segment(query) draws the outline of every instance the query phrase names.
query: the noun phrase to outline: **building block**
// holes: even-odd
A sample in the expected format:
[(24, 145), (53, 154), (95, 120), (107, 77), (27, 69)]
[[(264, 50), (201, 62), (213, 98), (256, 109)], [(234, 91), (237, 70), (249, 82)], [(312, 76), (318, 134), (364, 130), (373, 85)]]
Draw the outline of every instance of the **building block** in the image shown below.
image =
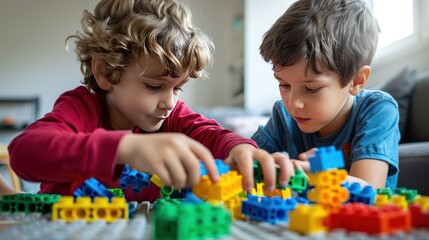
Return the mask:
[(329, 209), (333, 209), (341, 207), (343, 203), (347, 202), (349, 198), (349, 192), (346, 188), (338, 186), (334, 187), (334, 186), (329, 187), (331, 188), (314, 188), (308, 191), (307, 196), (308, 200), (315, 202)]
[[(218, 172), (219, 175), (222, 175), (229, 172), (230, 170), (230, 166), (224, 163), (224, 161), (220, 159), (215, 159), (215, 162)], [(201, 176), (205, 176), (208, 175), (205, 165), (201, 162), (200, 163), (200, 174)]]
[(405, 211), (409, 210), (408, 209), (408, 203), (406, 199), (406, 196), (402, 195), (398, 195), (396, 194), (392, 196), (391, 201), (392, 204), (400, 208)]
[(221, 206), (213, 206), (205, 203), (199, 204), (190, 204), (178, 202), (165, 201), (163, 198), (154, 210), (154, 225), (153, 238), (156, 239), (190, 239), (188, 240), (199, 239), (216, 238), (229, 235), (230, 232), (231, 218), (230, 214)]
[(191, 192), (187, 192), (189, 193), (186, 193), (185, 198), (181, 201), (184, 203), (200, 204), (204, 203), (204, 201), (196, 196)]
[(425, 212), (429, 211), (429, 196), (417, 196), (414, 200), (414, 204), (415, 204), (421, 207), (422, 211), (427, 211)]
[(420, 206), (416, 204), (411, 204), (409, 207), (409, 211), (411, 215), (412, 220), (412, 224), (414, 228), (425, 228), (429, 229), (429, 211), (423, 211), (421, 207), (422, 206)]
[(276, 196), (271, 198), (265, 196), (261, 197), (249, 194), (247, 200), (242, 201), (242, 206), (241, 213), (247, 216), (251, 219), (257, 221), (261, 221), (270, 223), (274, 224), (278, 222), (288, 222), (288, 212), (296, 206), (296, 199), (282, 199)]
[(392, 197), (393, 193), (391, 189), (389, 188), (380, 188), (378, 189), (377, 190), (377, 194), (387, 195), (389, 199)]
[(75, 221), (84, 220), (87, 222), (91, 222), (96, 221), (101, 219), (110, 222), (116, 221), (120, 219), (128, 220), (129, 212), (129, 207), (126, 202), (125, 198), (117, 197), (112, 197), (110, 204), (108, 198), (102, 197), (95, 197), (92, 202), (91, 197), (81, 197), (77, 198), (74, 202), (74, 198), (70, 196), (62, 196), (57, 203), (53, 204), (52, 215), (52, 221), (63, 220), (66, 222), (71, 222)]
[(115, 195), (115, 194), (107, 189), (107, 188), (96, 179), (95, 178), (91, 178), (86, 180), (83, 184), (74, 191), (73, 195), (76, 197), (82, 197), (87, 196), (93, 198), (98, 196), (102, 197), (106, 197), (110, 199), (116, 196)]
[(304, 172), (298, 169), (295, 169), (295, 174), (290, 179), (287, 186), (288, 187), (292, 190), (296, 192), (300, 193), (306, 190), (307, 188), (307, 177), (304, 173)]
[(372, 205), (374, 204), (375, 196), (375, 191), (373, 187), (369, 185), (365, 186), (361, 189), (361, 187), (359, 183), (352, 183), (349, 187), (348, 189), (350, 193), (349, 201), (347, 202), (359, 202), (367, 204)]
[(134, 193), (140, 193), (142, 188), (146, 188), (149, 187), (150, 183), (151, 175), (146, 173), (136, 171), (136, 170), (130, 168), (129, 165), (125, 165), (122, 175), (120, 179), (120, 183), (119, 184), (122, 189), (126, 189), (131, 185)]
[(373, 235), (387, 235), (398, 232), (405, 231), (409, 231), (411, 228), (411, 217), (410, 212), (406, 211), (394, 206), (377, 207), (361, 203), (350, 203), (344, 205), (337, 211), (331, 213), (326, 224), (330, 230), (335, 229), (343, 229), (352, 232), (361, 232)]
[(227, 173), (222, 175), (221, 174), (219, 181), (215, 184), (212, 183), (208, 176), (202, 176), (200, 182), (191, 189), (196, 196), (205, 200), (213, 200), (224, 201), (229, 199), (239, 194), (243, 191), (242, 182), (242, 176), (235, 171), (231, 171)]
[(28, 194), (20, 193), (22, 194), (5, 195), (0, 198), (0, 212), (8, 212), (12, 213), (21, 212), (29, 213), (38, 212), (44, 214), (52, 212), (52, 205), (57, 202), (58, 202), (61, 196), (57, 194)]
[(345, 166), (344, 162), (344, 158), (341, 150), (336, 150), (334, 146), (328, 146), (326, 147), (322, 147), (318, 148), (314, 155), (309, 158), (310, 164), (310, 169), (312, 173), (315, 173), (320, 171), (324, 171), (335, 168), (344, 168)]
[(231, 213), (232, 219), (239, 220), (245, 220), (247, 216), (241, 213), (242, 206), (242, 202), (244, 199), (238, 196), (236, 196), (225, 201), (224, 203), (226, 208), (229, 209), (230, 213)]
[(153, 174), (150, 179), (150, 181), (160, 188), (160, 189), (165, 185), (161, 182), (163, 181), (155, 174)]
[(122, 189), (120, 188), (109, 188), (108, 190), (112, 192), (116, 197), (124, 197), (124, 194)]
[(390, 204), (391, 200), (390, 202), (389, 195), (387, 194), (377, 194), (375, 198), (374, 205), (378, 207), (386, 206)]
[(417, 190), (413, 189), (402, 188), (400, 187), (395, 189), (395, 194), (401, 195), (405, 196), (406, 200), (408, 203), (412, 203), (414, 200), (418, 195), (418, 194)]
[(331, 170), (322, 171), (315, 173), (308, 173), (309, 181), (308, 179), (308, 184), (317, 188), (321, 187), (325, 187), (324, 188), (333, 186), (335, 187), (339, 186), (344, 182), (347, 177), (347, 171), (344, 169), (329, 169)]
[(329, 215), (328, 211), (323, 208), (322, 206), (318, 205), (312, 205), (298, 204), (296, 208), (289, 213), (290, 222), (289, 223), (289, 230), (303, 234), (311, 234), (321, 232), (325, 232), (327, 229), (324, 223), (325, 220)]

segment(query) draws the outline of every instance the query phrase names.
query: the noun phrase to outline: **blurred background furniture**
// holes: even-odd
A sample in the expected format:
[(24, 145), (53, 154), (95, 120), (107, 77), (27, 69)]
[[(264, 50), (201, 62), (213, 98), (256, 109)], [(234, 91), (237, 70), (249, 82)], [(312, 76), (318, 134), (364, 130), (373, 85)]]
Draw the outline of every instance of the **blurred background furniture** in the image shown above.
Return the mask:
[(5, 166), (7, 169), (11, 183), (12, 186), (16, 191), (21, 192), (22, 190), (21, 183), (19, 178), (14, 172), (11, 167), (9, 163), (9, 155), (6, 146), (2, 145), (0, 145), (0, 164)]
[[(417, 189), (421, 195), (429, 195), (429, 71), (428, 71), (417, 74), (411, 74), (415, 79), (409, 79), (410, 82), (414, 83), (408, 99), (409, 103), (404, 122), (403, 136), (399, 145), (399, 166), (398, 187), (405, 187), (411, 189)], [(397, 84), (397, 88), (403, 88), (404, 85)], [(398, 104), (400, 103), (400, 99), (397, 98)]]

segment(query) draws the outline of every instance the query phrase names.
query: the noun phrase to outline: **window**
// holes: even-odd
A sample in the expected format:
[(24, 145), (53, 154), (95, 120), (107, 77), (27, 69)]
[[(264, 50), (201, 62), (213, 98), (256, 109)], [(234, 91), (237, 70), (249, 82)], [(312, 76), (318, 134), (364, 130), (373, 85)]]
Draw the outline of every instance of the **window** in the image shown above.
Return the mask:
[(386, 47), (413, 35), (416, 31), (415, 32), (414, 15), (414, 0), (372, 0), (372, 3), (374, 14), (378, 21), (381, 31), (379, 35), (378, 50)]

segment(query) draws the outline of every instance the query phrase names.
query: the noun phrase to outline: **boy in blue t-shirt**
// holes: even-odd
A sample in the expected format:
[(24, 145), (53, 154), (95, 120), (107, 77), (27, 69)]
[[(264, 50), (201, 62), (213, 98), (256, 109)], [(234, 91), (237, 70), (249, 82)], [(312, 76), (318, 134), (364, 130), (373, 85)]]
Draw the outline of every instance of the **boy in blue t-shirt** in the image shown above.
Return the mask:
[(371, 72), (370, 64), (377, 46), (379, 27), (374, 17), (362, 0), (302, 0), (294, 3), (276, 22), (265, 35), (259, 50), (265, 61), (272, 63), (275, 77), (279, 83), (279, 87), (282, 100), (274, 105), (272, 116), (266, 126), (259, 128), (252, 138), (261, 148), (271, 152), (287, 152), (297, 168), (309, 170), (308, 157), (318, 147), (333, 145), (344, 152), (350, 176), (348, 180), (371, 185), (376, 188), (389, 187), (393, 190), (396, 186), (398, 170), (398, 144), (400, 136), (398, 128), (399, 117), (397, 104), (391, 96), (381, 91), (364, 90)]

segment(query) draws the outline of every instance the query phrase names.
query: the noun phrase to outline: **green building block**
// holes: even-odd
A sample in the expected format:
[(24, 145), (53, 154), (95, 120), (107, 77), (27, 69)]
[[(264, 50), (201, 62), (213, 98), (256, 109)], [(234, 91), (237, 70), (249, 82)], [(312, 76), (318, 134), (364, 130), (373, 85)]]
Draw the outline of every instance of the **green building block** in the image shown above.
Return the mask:
[(295, 169), (295, 175), (291, 177), (289, 181), (288, 186), (290, 188), (294, 191), (300, 193), (307, 189), (307, 185), (308, 183), (307, 178), (303, 171), (299, 170), (300, 169)]
[(61, 195), (55, 194), (17, 194), (13, 195), (7, 195), (3, 196), (0, 200), (0, 212), (12, 212), (10, 213), (21, 212), (29, 213), (38, 212), (44, 214), (52, 212), (52, 205), (60, 199)]
[(400, 195), (405, 196), (406, 199), (408, 203), (412, 203), (416, 197), (417, 195), (418, 197), (418, 191), (414, 189), (409, 189), (405, 188), (401, 187), (403, 188), (396, 188), (395, 190), (395, 194), (399, 194)]
[(120, 188), (111, 188), (107, 190), (111, 191), (116, 197), (124, 197), (124, 194), (122, 189)]
[(384, 195), (388, 195), (389, 200), (391, 198), (393, 194), (390, 188), (380, 188), (378, 189), (377, 190), (377, 194)]
[(192, 204), (175, 201), (168, 201), (161, 199), (156, 208), (154, 206), (154, 239), (187, 239), (192, 240), (212, 238), (217, 238), (222, 236), (229, 235), (231, 222), (232, 221), (230, 213), (221, 206), (214, 206), (206, 203), (198, 204)]

